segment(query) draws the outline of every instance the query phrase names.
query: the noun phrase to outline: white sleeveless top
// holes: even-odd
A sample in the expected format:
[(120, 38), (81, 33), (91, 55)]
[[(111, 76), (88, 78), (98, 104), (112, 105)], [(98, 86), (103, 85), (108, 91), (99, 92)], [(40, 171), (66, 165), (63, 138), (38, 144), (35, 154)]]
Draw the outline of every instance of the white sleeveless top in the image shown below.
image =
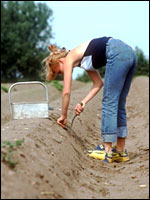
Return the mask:
[(94, 68), (92, 64), (92, 55), (88, 56), (83, 57), (82, 61), (81, 59), (80, 67), (87, 71), (96, 71), (98, 70)]

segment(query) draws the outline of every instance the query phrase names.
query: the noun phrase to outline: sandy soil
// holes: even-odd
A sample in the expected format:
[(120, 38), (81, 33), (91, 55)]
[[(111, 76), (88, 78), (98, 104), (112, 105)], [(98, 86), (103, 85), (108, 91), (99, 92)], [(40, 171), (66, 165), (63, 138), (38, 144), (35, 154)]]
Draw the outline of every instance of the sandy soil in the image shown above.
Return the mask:
[[(1, 92), (2, 96), (1, 101), (1, 120), (2, 124), (1, 129), (1, 135), (2, 141), (9, 140), (14, 141), (24, 138), (24, 143), (14, 151), (14, 158), (19, 161), (15, 170), (7, 166), (7, 164), (1, 161), (1, 198), (4, 199), (79, 199), (149, 199), (149, 103), (149, 79), (145, 77), (139, 77), (133, 80), (130, 92), (127, 101), (127, 113), (129, 134), (126, 146), (130, 156), (130, 161), (125, 163), (108, 163), (88, 157), (84, 151), (87, 149), (92, 149), (98, 144), (102, 143), (100, 132), (101, 111), (102, 89), (99, 93), (86, 107), (83, 113), (75, 119), (72, 129), (70, 127), (71, 121), (74, 114), (74, 107), (87, 93), (91, 87), (91, 83), (85, 84), (75, 81), (72, 84), (72, 91), (71, 100), (68, 112), (68, 125), (66, 130), (57, 125), (56, 120), (61, 112), (61, 93), (48, 84), (49, 98), (49, 105), (55, 109), (49, 111), (49, 118), (45, 119), (30, 119), (12, 120), (9, 109), (8, 98), (8, 94)], [(43, 98), (43, 94), (39, 88), (35, 87), (21, 88), (14, 91), (12, 95), (15, 101), (21, 101), (21, 98), (38, 100), (38, 98)]]

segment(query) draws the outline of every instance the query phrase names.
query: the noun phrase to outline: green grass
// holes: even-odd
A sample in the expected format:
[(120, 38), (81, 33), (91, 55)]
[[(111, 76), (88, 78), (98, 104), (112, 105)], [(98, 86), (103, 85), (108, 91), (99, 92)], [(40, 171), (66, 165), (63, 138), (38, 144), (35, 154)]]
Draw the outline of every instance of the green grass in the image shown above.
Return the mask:
[(62, 83), (61, 85), (58, 80), (53, 80), (50, 82), (46, 81), (45, 84), (46, 85), (52, 84), (53, 88), (54, 87), (60, 91), (64, 90), (63, 89)]
[(64, 90), (63, 89), (62, 83), (61, 85), (58, 80), (53, 80), (52, 82), (52, 86), (53, 86), (59, 90), (60, 91)]
[(16, 166), (18, 162), (18, 161), (15, 160), (13, 155), (14, 151), (15, 150), (20, 146), (21, 146), (24, 141), (24, 139), (20, 140), (12, 141), (5, 141), (1, 142), (1, 160), (5, 163), (11, 168), (14, 169)]
[[(1, 89), (6, 93), (8, 93), (9, 90), (6, 86), (2, 85), (1, 84)], [(17, 89), (15, 88), (13, 88), (12, 91), (17, 91)]]
[(8, 93), (8, 89), (9, 90), (6, 86), (2, 85), (1, 84), (1, 88), (4, 92)]

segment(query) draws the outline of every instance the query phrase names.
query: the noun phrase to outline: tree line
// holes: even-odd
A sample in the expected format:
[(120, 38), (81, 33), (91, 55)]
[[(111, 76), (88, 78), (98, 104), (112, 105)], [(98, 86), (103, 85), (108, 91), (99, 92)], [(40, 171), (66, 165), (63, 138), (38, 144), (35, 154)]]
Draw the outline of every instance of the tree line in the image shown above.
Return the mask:
[[(47, 44), (49, 44), (51, 39), (53, 38), (52, 27), (51, 23), (53, 19), (53, 11), (44, 3), (39, 3), (37, 4), (33, 1), (1, 1), (1, 67), (1, 82), (12, 82), (22, 80), (45, 80), (41, 73), (45, 70), (42, 66), (41, 61), (49, 54), (47, 48)], [(135, 75), (144, 75), (149, 76), (149, 60), (145, 56), (142, 50), (136, 47), (135, 52), (137, 56), (138, 64)], [(77, 79), (78, 80), (87, 82), (89, 79), (86, 71), (84, 74), (79, 76)], [(101, 76), (104, 77), (105, 71), (105, 67), (99, 69)], [(62, 79), (62, 77), (58, 75), (57, 79)]]
[(1, 1), (1, 67), (1, 78), (3, 82), (8, 82), (22, 79), (27, 80), (33, 80), (41, 78), (41, 62), (43, 58), (47, 56), (47, 45), (50, 41), (47, 41), (53, 37), (52, 32), (52, 26), (49, 24), (52, 20), (53, 11), (45, 4), (41, 3), (35, 4), (34, 1)]

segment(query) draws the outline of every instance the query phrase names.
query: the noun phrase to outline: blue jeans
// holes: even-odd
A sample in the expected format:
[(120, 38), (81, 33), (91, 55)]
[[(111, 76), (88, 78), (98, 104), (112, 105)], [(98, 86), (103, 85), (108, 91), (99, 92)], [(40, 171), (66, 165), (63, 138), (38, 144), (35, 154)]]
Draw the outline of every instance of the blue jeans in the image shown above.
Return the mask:
[(102, 106), (102, 116), (101, 127), (103, 142), (116, 142), (118, 137), (125, 138), (127, 137), (128, 133), (127, 129), (126, 106), (126, 98), (128, 94), (130, 87), (132, 79), (136, 66), (136, 57), (134, 52), (131, 47), (126, 44), (120, 40), (111, 38), (107, 43), (106, 46), (106, 58), (107, 60), (105, 73), (103, 93)]

